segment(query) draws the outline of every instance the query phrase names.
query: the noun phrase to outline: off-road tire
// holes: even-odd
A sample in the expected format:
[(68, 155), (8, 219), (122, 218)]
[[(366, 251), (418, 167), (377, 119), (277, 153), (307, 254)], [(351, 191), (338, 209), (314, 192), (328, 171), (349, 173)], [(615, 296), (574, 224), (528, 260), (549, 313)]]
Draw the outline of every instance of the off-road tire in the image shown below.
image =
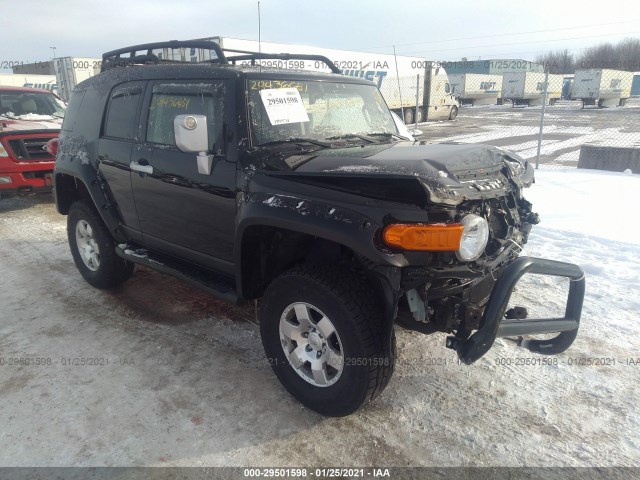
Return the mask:
[(402, 110), (404, 110), (403, 121), (405, 125), (409, 125), (413, 123), (414, 123), (414, 110), (410, 108), (406, 108)]
[[(116, 255), (116, 244), (93, 205), (83, 199), (73, 203), (69, 209), (67, 220), (67, 231), (68, 241), (75, 264), (86, 281), (93, 286), (100, 289), (111, 289), (117, 287), (130, 278), (134, 270), (134, 264), (123, 259)], [(91, 270), (85, 263), (79, 250), (76, 234), (76, 227), (82, 220), (90, 226), (93, 238), (99, 249), (99, 265), (95, 271)]]
[[(311, 264), (305, 264), (295, 267), (273, 280), (265, 293), (261, 313), (261, 336), (267, 358), (278, 378), (286, 389), (305, 406), (327, 416), (343, 416), (351, 414), (378, 396), (388, 384), (394, 370), (395, 354), (395, 333), (391, 333), (390, 345), (385, 344), (387, 337), (384, 333), (382, 309), (377, 303), (370, 286), (358, 276), (346, 268)], [(344, 360), (343, 369), (337, 381), (330, 386), (316, 386), (303, 379), (289, 362), (283, 348), (279, 331), (281, 318), (288, 306), (300, 302), (310, 304), (318, 308), (331, 320), (341, 341)]]

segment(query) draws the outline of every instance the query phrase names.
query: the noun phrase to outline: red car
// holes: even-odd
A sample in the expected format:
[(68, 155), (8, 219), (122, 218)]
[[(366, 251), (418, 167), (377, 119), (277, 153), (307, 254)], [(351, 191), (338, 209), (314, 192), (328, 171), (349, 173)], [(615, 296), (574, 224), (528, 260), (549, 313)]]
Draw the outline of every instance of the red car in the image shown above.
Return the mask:
[(49, 91), (22, 87), (0, 87), (0, 196), (47, 192), (52, 190), (52, 176), (55, 160), (55, 149), (58, 145), (53, 145), (58, 137), (66, 107), (60, 99)]

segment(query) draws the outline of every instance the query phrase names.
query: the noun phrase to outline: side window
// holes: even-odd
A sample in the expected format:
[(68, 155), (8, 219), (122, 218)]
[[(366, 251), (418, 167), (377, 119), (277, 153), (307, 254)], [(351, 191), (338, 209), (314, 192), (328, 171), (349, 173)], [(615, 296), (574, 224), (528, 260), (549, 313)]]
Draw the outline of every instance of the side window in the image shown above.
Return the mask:
[(197, 114), (206, 115), (210, 150), (217, 154), (221, 153), (222, 144), (221, 140), (224, 108), (223, 102), (224, 96), (224, 88), (223, 84), (165, 85), (161, 84), (154, 86), (148, 114), (146, 141), (152, 143), (175, 146), (174, 131), (174, 118), (181, 114)]
[(111, 94), (103, 131), (103, 136), (132, 140), (135, 136), (136, 117), (138, 106), (142, 95), (142, 88), (139, 86), (122, 86), (116, 88)]
[(67, 107), (67, 111), (63, 120), (62, 129), (68, 131), (74, 130), (76, 120), (78, 116), (78, 111), (80, 110), (86, 91), (81, 89), (80, 91), (76, 91), (72, 94)]

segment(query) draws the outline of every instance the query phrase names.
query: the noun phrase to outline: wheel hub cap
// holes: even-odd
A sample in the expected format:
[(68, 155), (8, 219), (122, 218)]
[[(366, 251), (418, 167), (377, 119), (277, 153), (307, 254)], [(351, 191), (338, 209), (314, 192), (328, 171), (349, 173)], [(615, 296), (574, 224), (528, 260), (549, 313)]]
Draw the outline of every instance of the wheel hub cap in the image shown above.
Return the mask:
[(99, 247), (95, 239), (92, 227), (84, 220), (79, 220), (76, 225), (75, 232), (77, 248), (84, 265), (91, 271), (97, 271), (100, 264)]
[(314, 386), (325, 387), (333, 385), (341, 376), (344, 366), (344, 361), (342, 343), (332, 322), (319, 308), (307, 303), (298, 302), (290, 305), (286, 308), (281, 316), (279, 330), (282, 347), (285, 355), (294, 371), (302, 378)]
[(314, 332), (309, 335), (308, 340), (309, 344), (313, 349), (317, 351), (321, 349), (323, 345), (323, 341), (320, 335), (315, 332)]

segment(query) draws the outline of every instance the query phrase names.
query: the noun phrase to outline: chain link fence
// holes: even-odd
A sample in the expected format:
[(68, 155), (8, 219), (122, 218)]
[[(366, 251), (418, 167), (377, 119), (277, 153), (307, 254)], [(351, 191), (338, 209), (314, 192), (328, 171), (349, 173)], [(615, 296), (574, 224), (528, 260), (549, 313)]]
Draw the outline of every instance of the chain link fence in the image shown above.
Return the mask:
[(540, 71), (504, 71), (498, 74), (449, 73), (447, 84), (430, 84), (419, 77), (400, 77), (397, 84), (404, 108), (392, 107), (410, 127), (417, 128), (424, 132), (418, 138), (429, 143), (446, 142), (485, 143), (513, 151), (537, 166), (593, 168), (616, 171), (631, 169), (633, 173), (640, 173), (640, 73), (609, 69), (584, 69), (569, 75), (550, 74)]

